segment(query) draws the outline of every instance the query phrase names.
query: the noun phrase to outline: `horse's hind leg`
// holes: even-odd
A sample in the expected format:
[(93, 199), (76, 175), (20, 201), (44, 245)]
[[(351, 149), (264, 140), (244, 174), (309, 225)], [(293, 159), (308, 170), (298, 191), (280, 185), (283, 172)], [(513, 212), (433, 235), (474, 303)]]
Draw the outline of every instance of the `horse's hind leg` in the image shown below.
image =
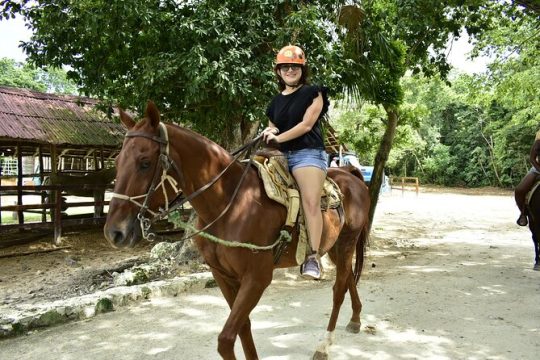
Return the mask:
[[(352, 259), (354, 252), (354, 244), (350, 244), (344, 249), (337, 249), (333, 248), (329, 255), (331, 259), (336, 265), (336, 283), (334, 286), (334, 301), (336, 298), (336, 287), (338, 279), (342, 280), (346, 277), (346, 289), (348, 289), (350, 294), (352, 310), (352, 316), (346, 330), (353, 333), (359, 333), (361, 322), (360, 315), (362, 308), (362, 304), (359, 295), (356, 283), (352, 269)], [(339, 309), (338, 308), (335, 317), (330, 318), (329, 329), (332, 324), (334, 328), (337, 321), (337, 317), (339, 313)], [(343, 301), (346, 290), (343, 290), (343, 294), (341, 298), (341, 302)], [(357, 256), (363, 256), (363, 252), (362, 254), (357, 254)], [(346, 240), (341, 242), (346, 243)], [(361, 264), (364, 263), (362, 259)]]
[(362, 308), (362, 304), (359, 295), (356, 283), (352, 274), (349, 278), (349, 287), (348, 287), (352, 305), (352, 315), (349, 323), (346, 328), (347, 331), (353, 333), (359, 333), (361, 325), (360, 315)]
[[(334, 332), (341, 307), (347, 290), (351, 288), (351, 284), (354, 284), (354, 279), (352, 271), (352, 259), (355, 248), (355, 241), (351, 240), (347, 241), (346, 239), (340, 238), (334, 247), (329, 251), (329, 256), (336, 266), (336, 279), (333, 288), (333, 305), (325, 339), (318, 345), (317, 350), (313, 358), (317, 360), (328, 358), (328, 347), (334, 342)], [(356, 290), (354, 293), (358, 299), (357, 303), (353, 298), (353, 319), (356, 316), (358, 323), (361, 306)]]

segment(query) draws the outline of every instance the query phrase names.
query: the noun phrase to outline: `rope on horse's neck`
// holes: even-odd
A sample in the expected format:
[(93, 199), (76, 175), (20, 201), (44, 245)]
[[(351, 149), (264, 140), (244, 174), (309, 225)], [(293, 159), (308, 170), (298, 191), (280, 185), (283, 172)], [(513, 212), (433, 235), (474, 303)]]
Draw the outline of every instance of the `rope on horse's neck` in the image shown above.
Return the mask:
[[(278, 238), (273, 244), (265, 246), (261, 246), (250, 243), (246, 243), (235, 241), (224, 240), (206, 232), (200, 231), (193, 226), (185, 222), (180, 221), (178, 225), (185, 230), (197, 231), (197, 235), (202, 237), (215, 243), (228, 247), (246, 248), (255, 251), (262, 251), (271, 250), (282, 242), (285, 241), (289, 243), (291, 240), (291, 235), (285, 230), (281, 230)], [(187, 239), (193, 236), (191, 235), (185, 238)]]

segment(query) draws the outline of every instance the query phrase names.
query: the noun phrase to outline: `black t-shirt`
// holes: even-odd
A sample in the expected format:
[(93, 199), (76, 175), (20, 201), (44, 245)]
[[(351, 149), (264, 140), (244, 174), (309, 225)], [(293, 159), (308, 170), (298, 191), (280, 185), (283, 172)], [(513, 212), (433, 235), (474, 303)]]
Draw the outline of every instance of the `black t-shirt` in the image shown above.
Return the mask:
[(310, 85), (304, 85), (292, 94), (284, 95), (280, 93), (273, 98), (267, 109), (266, 114), (270, 120), (279, 130), (282, 133), (292, 128), (302, 121), (307, 108), (311, 105), (320, 92), (323, 98), (323, 108), (316, 122), (310, 131), (299, 137), (280, 144), (280, 150), (285, 151), (298, 150), (306, 148), (324, 149), (324, 142), (322, 133), (321, 120), (328, 111), (329, 103), (327, 95), (327, 88)]

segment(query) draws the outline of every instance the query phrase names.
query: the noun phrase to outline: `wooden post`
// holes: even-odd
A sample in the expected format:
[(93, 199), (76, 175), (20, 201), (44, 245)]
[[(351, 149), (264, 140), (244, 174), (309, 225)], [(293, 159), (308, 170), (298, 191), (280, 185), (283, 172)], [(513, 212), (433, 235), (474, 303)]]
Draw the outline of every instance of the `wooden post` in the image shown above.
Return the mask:
[(62, 194), (61, 190), (56, 190), (54, 191), (55, 197), (55, 204), (54, 209), (55, 207), (54, 218), (54, 241), (56, 245), (60, 245), (61, 241), (62, 231)]
[[(54, 215), (53, 219), (54, 233), (54, 241), (57, 246), (60, 242), (62, 233), (61, 214), (62, 209), (61, 208), (61, 189), (57, 189), (50, 192), (53, 194), (52, 198), (54, 198)], [(51, 152), (51, 175), (56, 175), (58, 172), (58, 167), (59, 165), (58, 161), (58, 157), (56, 145), (52, 144), (50, 154)], [(52, 201), (51, 197), (48, 198)]]
[(105, 168), (104, 150), (103, 146), (102, 145), (100, 148), (100, 170)]
[[(3, 171), (4, 171), (3, 167), (0, 162), (0, 189), (2, 184), (2, 179)], [(0, 225), (2, 224), (2, 212), (0, 209)], [(0, 207), (1, 209), (2, 203), (1, 201), (2, 197), (0, 194)]]
[[(43, 186), (44, 177), (43, 175), (44, 167), (43, 156), (43, 152), (42, 145), (39, 145), (38, 149), (39, 161), (39, 172), (40, 186)], [(47, 209), (43, 208), (42, 211), (42, 222), (46, 222), (47, 220), (46, 216), (47, 214)], [(46, 197), (46, 193), (45, 191), (41, 191), (41, 204), (43, 205), (45, 202)]]
[[(17, 187), (17, 205), (23, 205), (23, 197), (22, 193), (23, 179), (23, 173), (22, 154), (20, 144), (17, 144), (17, 160), (18, 164)], [(22, 209), (17, 211), (18, 221), (19, 225), (20, 225), (24, 224), (24, 214), (22, 210)]]
[[(401, 180), (401, 185), (402, 195), (404, 194), (405, 188), (414, 187), (417, 197), (419, 193), (419, 182), (418, 177), (397, 177), (397, 178)], [(396, 177), (390, 176), (390, 186), (392, 190), (392, 186)]]

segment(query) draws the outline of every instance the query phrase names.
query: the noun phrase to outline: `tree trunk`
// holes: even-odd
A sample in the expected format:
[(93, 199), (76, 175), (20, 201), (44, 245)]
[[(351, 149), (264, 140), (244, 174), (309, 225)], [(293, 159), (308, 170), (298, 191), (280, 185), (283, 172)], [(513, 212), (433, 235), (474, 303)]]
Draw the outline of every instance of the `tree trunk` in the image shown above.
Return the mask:
[(394, 106), (384, 106), (387, 116), (387, 126), (375, 158), (374, 168), (369, 188), (371, 203), (371, 207), (369, 213), (370, 228), (373, 221), (376, 207), (378, 200), (380, 188), (384, 178), (384, 170), (393, 142), (399, 118), (398, 110)]
[(226, 128), (224, 134), (222, 134), (221, 139), (222, 143), (220, 145), (229, 151), (233, 151), (237, 149), (246, 143), (252, 140), (256, 135), (260, 123), (259, 121), (251, 122), (243, 118), (241, 118), (236, 121), (231, 122), (231, 125)]

